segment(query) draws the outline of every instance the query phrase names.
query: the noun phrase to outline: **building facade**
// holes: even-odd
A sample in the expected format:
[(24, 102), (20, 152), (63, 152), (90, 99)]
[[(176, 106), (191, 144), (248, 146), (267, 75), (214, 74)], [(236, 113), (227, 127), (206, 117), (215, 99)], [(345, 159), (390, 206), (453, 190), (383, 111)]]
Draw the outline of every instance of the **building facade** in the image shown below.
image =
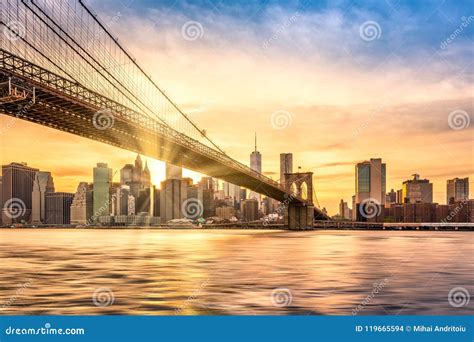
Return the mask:
[(102, 216), (108, 216), (111, 214), (110, 207), (111, 194), (110, 194), (112, 182), (112, 169), (107, 167), (109, 166), (105, 163), (98, 163), (97, 166), (93, 170), (93, 183), (94, 181), (93, 190), (93, 213), (94, 221), (98, 223), (98, 218)]
[(72, 202), (70, 210), (71, 210), (70, 216), (71, 224), (82, 225), (87, 225), (92, 223), (93, 209), (93, 186), (85, 182), (81, 182), (78, 186)]
[(32, 199), (32, 215), (31, 222), (34, 224), (40, 224), (46, 222), (46, 194), (55, 192), (54, 182), (50, 172), (39, 171), (35, 175), (35, 179), (33, 184)]
[(46, 194), (46, 224), (67, 225), (71, 223), (71, 206), (73, 201), (74, 195), (73, 193), (57, 192)]
[(457, 178), (457, 177), (453, 179), (447, 180), (447, 204), (450, 204), (456, 202), (465, 200), (469, 198), (469, 177), (463, 178)]
[(10, 225), (14, 223), (31, 222), (33, 182), (34, 184), (35, 175), (39, 170), (34, 168), (28, 167), (26, 163), (12, 163), (7, 165), (2, 165), (2, 198), (1, 202), (2, 216), (2, 222), (6, 225)]
[(402, 203), (433, 203), (433, 184), (427, 179), (420, 179), (420, 176), (417, 174), (413, 174), (413, 179), (409, 180), (403, 182), (402, 187)]

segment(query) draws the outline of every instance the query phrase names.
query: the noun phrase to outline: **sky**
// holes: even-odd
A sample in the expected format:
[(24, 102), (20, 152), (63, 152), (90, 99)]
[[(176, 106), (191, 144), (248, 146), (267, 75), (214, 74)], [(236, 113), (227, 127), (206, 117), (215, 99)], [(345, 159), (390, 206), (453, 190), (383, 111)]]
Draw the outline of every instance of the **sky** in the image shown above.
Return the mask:
[[(474, 102), (474, 6), (471, 1), (266, 1), (214, 1), (210, 0), (188, 1), (90, 0), (86, 2), (166, 93), (230, 156), (248, 165), (256, 131), (263, 162), (263, 172), (274, 179), (279, 179), (279, 153), (294, 153), (294, 169), (314, 172), (314, 184), (319, 205), (327, 208), (330, 214), (337, 214), (340, 199), (350, 202), (354, 191), (354, 167), (357, 162), (380, 157), (387, 165), (387, 190), (401, 188), (401, 183), (415, 173), (434, 182), (434, 202), (446, 203), (446, 180), (455, 177), (470, 177), (472, 194), (474, 175), (473, 124)], [(1, 162), (25, 161), (32, 166), (51, 171), (58, 191), (75, 191), (79, 181), (92, 181), (92, 168), (98, 162), (107, 162), (115, 171), (134, 160), (135, 154), (89, 140), (17, 120), (13, 121), (2, 115), (0, 121)], [(164, 176), (164, 165), (149, 158), (153, 180), (157, 185)], [(197, 180), (200, 176), (186, 171)]]

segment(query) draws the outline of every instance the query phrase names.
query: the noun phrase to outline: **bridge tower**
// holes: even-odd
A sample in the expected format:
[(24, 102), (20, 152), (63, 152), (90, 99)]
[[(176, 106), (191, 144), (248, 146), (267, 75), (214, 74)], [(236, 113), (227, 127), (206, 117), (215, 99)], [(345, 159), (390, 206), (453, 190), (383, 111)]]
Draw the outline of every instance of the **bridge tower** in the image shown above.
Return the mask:
[[(285, 225), (291, 230), (301, 230), (311, 228), (313, 227), (314, 217), (313, 188), (312, 180), (313, 178), (313, 172), (307, 172), (303, 173), (285, 173), (285, 191), (292, 193), (285, 201), (284, 205), (285, 207), (285, 216), (284, 214)], [(298, 196), (306, 201), (303, 203), (297, 203), (296, 201), (292, 201), (292, 196)]]

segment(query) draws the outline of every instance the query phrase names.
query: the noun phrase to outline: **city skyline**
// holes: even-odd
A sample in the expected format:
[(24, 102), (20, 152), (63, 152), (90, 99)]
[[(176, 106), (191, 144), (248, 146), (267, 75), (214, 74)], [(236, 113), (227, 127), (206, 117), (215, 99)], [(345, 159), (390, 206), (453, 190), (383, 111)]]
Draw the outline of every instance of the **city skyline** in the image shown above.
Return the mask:
[[(117, 168), (112, 167), (106, 162), (98, 162), (89, 168), (89, 177), (84, 175), (77, 183), (73, 184), (70, 191), (66, 191), (61, 189), (56, 186), (56, 172), (53, 170), (45, 170), (41, 168), (24, 161), (11, 161), (0, 164), (6, 166), (12, 164), (21, 165), (25, 162), (27, 167), (36, 170), (41, 174), (45, 174), (54, 179), (53, 192), (62, 193), (75, 193), (81, 184), (94, 184), (94, 173), (96, 168), (100, 166), (110, 169), (111, 183), (120, 184), (123, 179), (120, 171), (131, 165), (129, 160)], [(411, 182), (415, 179), (419, 179), (419, 174), (413, 174), (413, 179), (407, 178), (396, 187), (392, 188), (387, 187), (383, 197), (379, 197), (367, 194), (362, 198), (357, 199), (357, 191), (348, 197), (356, 196), (356, 202), (348, 200), (344, 197), (339, 198), (339, 202), (337, 204), (337, 208), (333, 211), (322, 205), (319, 207), (327, 209), (329, 216), (337, 215), (340, 211), (340, 201), (342, 200), (347, 203), (353, 203), (350, 206), (351, 211), (355, 214), (357, 210), (354, 211), (354, 203), (360, 203), (363, 199), (372, 200), (383, 205), (385, 202), (385, 198), (393, 189), (395, 194), (398, 192), (402, 193), (406, 183)], [(161, 189), (164, 181), (168, 179), (178, 178), (191, 180), (194, 185), (199, 184), (201, 179), (206, 178), (213, 179), (206, 176), (199, 177), (199, 174), (183, 169), (183, 174), (179, 177), (172, 176), (171, 178), (165, 176), (168, 165), (168, 170), (172, 170), (176, 173), (179, 168), (172, 165), (164, 163), (164, 172), (160, 181), (156, 185), (153, 181), (153, 170), (150, 174), (152, 180), (151, 185), (157, 189)], [(430, 198), (421, 202), (444, 204), (449, 204), (446, 200), (449, 184), (453, 180), (467, 181), (470, 185), (469, 177), (460, 177), (454, 176), (445, 179), (444, 188), (445, 200), (439, 202)], [(229, 183), (219, 180), (216, 186), (216, 195), (220, 192), (225, 193), (227, 183), (227, 192), (229, 192)], [(371, 163), (379, 159), (369, 158), (371, 159), (353, 165), (353, 170), (355, 166), (356, 173), (353, 180), (357, 183), (357, 170), (359, 166), (367, 163)], [(139, 154), (134, 154), (136, 163), (138, 159), (143, 164), (147, 166), (152, 159), (148, 159)], [(430, 179), (429, 178), (421, 181), (429, 181), (431, 185), (430, 191), (430, 195), (434, 194), (433, 186)], [(472, 195), (469, 189), (467, 199), (471, 199)], [(389, 176), (385, 180), (378, 180), (382, 182), (388, 182)], [(250, 191), (247, 198), (251, 198), (252, 191)], [(386, 163), (384, 162), (382, 167), (386, 168)], [(287, 152), (282, 155), (288, 155)], [(102, 199), (100, 203), (105, 202)], [(0, 173), (0, 181), (2, 175)], [(463, 199), (456, 199), (460, 201)]]
[[(335, 214), (340, 198), (349, 201), (354, 191), (353, 164), (378, 156), (387, 162), (387, 189), (396, 188), (412, 174), (419, 173), (434, 183), (434, 202), (443, 203), (446, 196), (445, 180), (454, 177), (468, 177), (474, 179), (472, 139), (472, 85), (467, 71), (472, 65), (472, 20), (466, 5), (433, 7), (428, 13), (414, 5), (399, 3), (393, 8), (365, 6), (347, 13), (338, 6), (303, 4), (308, 7), (303, 12), (299, 5), (261, 5), (261, 21), (248, 23), (245, 19), (253, 12), (255, 4), (239, 5), (234, 16), (231, 9), (219, 6), (217, 11), (199, 4), (185, 14), (181, 5), (173, 6), (166, 2), (156, 5), (137, 0), (132, 7), (115, 6), (109, 1), (94, 2), (94, 8), (100, 17), (160, 84), (166, 85), (166, 91), (229, 155), (247, 165), (254, 132), (258, 131), (263, 173), (275, 179), (279, 179), (279, 153), (293, 152), (295, 166), (314, 173), (314, 185), (320, 205)], [(107, 159), (111, 167), (117, 169), (135, 154), (130, 152), (1, 115), (0, 122), (1, 163), (25, 160), (41, 168), (58, 170), (55, 179), (59, 191), (71, 191), (87, 174), (88, 164)], [(181, 28), (191, 19), (199, 20), (203, 27), (202, 37), (195, 40), (184, 39)], [(379, 38), (364, 41), (359, 28), (366, 22), (374, 19), (380, 25)], [(164, 163), (148, 159), (154, 177), (153, 183), (158, 185), (164, 177)], [(449, 116), (454, 113), (465, 113), (467, 121), (462, 127), (453, 127)], [(443, 44), (464, 20), (469, 26), (449, 44)], [(234, 29), (226, 35), (219, 34), (223, 24)], [(196, 182), (200, 176), (185, 170), (184, 176), (191, 176)], [(423, 31), (409, 23), (424, 21)], [(401, 31), (396, 27), (403, 24), (407, 31)], [(394, 16), (386, 19), (386, 11), (390, 11)]]

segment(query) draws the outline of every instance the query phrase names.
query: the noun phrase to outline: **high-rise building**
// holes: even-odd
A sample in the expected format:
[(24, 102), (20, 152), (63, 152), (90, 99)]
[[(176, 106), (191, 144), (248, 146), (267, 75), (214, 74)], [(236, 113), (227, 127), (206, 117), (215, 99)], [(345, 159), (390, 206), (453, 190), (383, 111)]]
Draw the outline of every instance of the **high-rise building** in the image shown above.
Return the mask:
[(468, 200), (469, 196), (469, 177), (463, 178), (457, 178), (457, 177), (453, 179), (447, 180), (447, 204), (451, 204), (455, 202)]
[(158, 189), (154, 186), (152, 186), (153, 192), (153, 209), (152, 216), (156, 217), (160, 217), (160, 189)]
[(253, 221), (257, 220), (259, 215), (258, 210), (258, 203), (256, 199), (252, 198), (245, 200), (243, 204), (243, 220), (248, 222), (249, 221)]
[(348, 207), (348, 203), (341, 199), (339, 206), (339, 215), (342, 219), (346, 219), (350, 220), (352, 217), (350, 208)]
[(280, 184), (284, 186), (285, 174), (286, 173), (293, 173), (293, 154), (291, 153), (281, 153), (280, 156)]
[(151, 213), (151, 200), (152, 200), (151, 196), (152, 196), (151, 192), (151, 188), (147, 188), (147, 189), (140, 190), (140, 192), (135, 204), (136, 208), (136, 214), (146, 213), (148, 215), (152, 214)]
[(386, 205), (389, 206), (393, 204), (398, 203), (397, 200), (397, 192), (394, 191), (394, 189), (390, 189), (392, 190), (386, 194)]
[(182, 167), (167, 163), (166, 164), (166, 180), (171, 179), (178, 179), (178, 180), (182, 179)]
[(2, 199), (1, 203), (2, 215), (2, 220), (3, 224), (10, 225), (14, 223), (18, 223), (24, 221), (29, 222), (31, 218), (32, 204), (32, 194), (35, 175), (39, 170), (34, 168), (28, 167), (26, 163), (13, 163), (2, 166)]
[(70, 212), (71, 214), (71, 205), (73, 201), (74, 195), (73, 193), (57, 192), (52, 193), (47, 193), (45, 197), (46, 199), (46, 224), (71, 224)]
[(162, 182), (161, 181), (160, 200), (160, 214), (161, 222), (165, 223), (169, 221), (169, 220), (182, 218), (184, 215), (182, 211), (182, 206), (186, 198), (186, 187), (182, 180), (178, 179), (168, 179)]
[(99, 217), (104, 216), (110, 216), (110, 192), (112, 180), (112, 169), (107, 167), (109, 166), (105, 163), (98, 163), (97, 166), (93, 170), (93, 183), (94, 181), (93, 190), (93, 216), (96, 223)]
[(92, 221), (93, 209), (93, 194), (92, 185), (85, 182), (81, 182), (78, 186), (71, 205), (71, 211), (70, 216), (71, 220), (71, 224), (82, 225), (91, 224), (93, 220)]
[(34, 224), (46, 223), (46, 194), (51, 193), (55, 191), (53, 179), (50, 172), (38, 171), (40, 172), (36, 172), (34, 181), (33, 185), (32, 198), (32, 215), (31, 222)]
[[(250, 168), (255, 171), (259, 173), (262, 173), (262, 158), (261, 154), (257, 149), (257, 137), (255, 132), (255, 149), (250, 155)], [(261, 200), (261, 195), (258, 193), (251, 191), (249, 197), (249, 198), (253, 198), (257, 200), (258, 201), (258, 205), (260, 206)]]
[(420, 176), (417, 174), (413, 174), (413, 179), (409, 180), (403, 182), (402, 187), (402, 197), (403, 203), (433, 203), (433, 184), (427, 179), (420, 179)]
[(133, 175), (134, 165), (130, 164), (127, 164), (121, 169), (120, 174), (120, 181), (122, 185), (129, 185), (133, 180)]
[(142, 175), (142, 183), (144, 188), (146, 189), (151, 187), (151, 175), (146, 161), (145, 166)]
[[(377, 220), (376, 216), (373, 216), (372, 209), (378, 207), (375, 211), (377, 214), (383, 212), (382, 207), (384, 206), (386, 198), (386, 165), (380, 158), (376, 158), (356, 164), (355, 171), (355, 205), (353, 208), (356, 212), (355, 216), (357, 221)], [(367, 208), (371, 210), (370, 214), (365, 213)]]

